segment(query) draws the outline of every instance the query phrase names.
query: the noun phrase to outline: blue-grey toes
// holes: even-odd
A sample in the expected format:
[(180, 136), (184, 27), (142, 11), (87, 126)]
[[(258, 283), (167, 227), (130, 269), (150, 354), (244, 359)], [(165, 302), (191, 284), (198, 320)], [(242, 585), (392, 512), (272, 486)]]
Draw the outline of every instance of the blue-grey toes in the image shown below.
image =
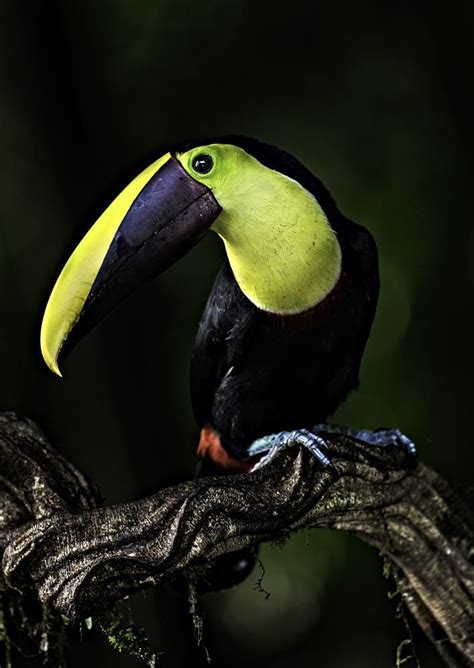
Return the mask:
[(314, 427), (315, 433), (330, 433), (346, 435), (370, 445), (381, 447), (388, 445), (394, 445), (402, 447), (408, 456), (415, 458), (417, 453), (414, 442), (407, 436), (398, 429), (394, 428), (388, 429), (384, 428), (374, 431), (362, 429), (360, 430), (327, 424), (319, 424)]
[(314, 427), (313, 433), (306, 429), (302, 429), (281, 432), (262, 437), (253, 442), (248, 451), (249, 457), (263, 455), (259, 461), (253, 466), (252, 471), (257, 470), (269, 464), (281, 453), (290, 447), (298, 445), (307, 448), (324, 468), (330, 468), (336, 473), (335, 468), (327, 454), (327, 445), (323, 435), (325, 433), (339, 434), (349, 436), (364, 443), (378, 447), (383, 447), (389, 445), (395, 445), (400, 447), (412, 458), (416, 457), (416, 447), (412, 440), (398, 429), (381, 429), (373, 431), (363, 429), (359, 430), (327, 424), (319, 424)]
[(263, 453), (262, 457), (252, 469), (254, 471), (263, 467), (270, 463), (281, 453), (290, 447), (297, 445), (302, 446), (309, 450), (323, 467), (328, 468), (335, 469), (331, 461), (325, 452), (326, 448), (326, 441), (322, 436), (312, 433), (306, 429), (300, 429), (296, 430), (281, 432), (260, 438), (253, 442), (249, 449), (248, 453), (250, 457)]

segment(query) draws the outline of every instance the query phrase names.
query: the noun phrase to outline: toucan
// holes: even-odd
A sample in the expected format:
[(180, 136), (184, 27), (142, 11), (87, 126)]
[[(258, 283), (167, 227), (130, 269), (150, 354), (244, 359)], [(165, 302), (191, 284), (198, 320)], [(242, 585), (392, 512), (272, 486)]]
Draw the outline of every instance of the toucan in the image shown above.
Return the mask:
[[(358, 385), (361, 360), (375, 314), (379, 290), (377, 245), (367, 229), (344, 216), (321, 181), (290, 153), (271, 145), (244, 136), (224, 136), (191, 142), (173, 149), (148, 166), (118, 195), (85, 236), (67, 262), (52, 291), (44, 315), (41, 332), (41, 352), (50, 369), (60, 375), (59, 364), (70, 349), (114, 306), (143, 283), (158, 275), (182, 257), (211, 230), (223, 240), (226, 256), (208, 299), (196, 336), (191, 363), (191, 397), (196, 420), (201, 430), (198, 451), (211, 470), (224, 472), (247, 471), (259, 465), (265, 452), (298, 440), (312, 449), (323, 464), (329, 464), (322, 439), (313, 428), (326, 420)], [(270, 435), (279, 435), (277, 439), (264, 441)]]

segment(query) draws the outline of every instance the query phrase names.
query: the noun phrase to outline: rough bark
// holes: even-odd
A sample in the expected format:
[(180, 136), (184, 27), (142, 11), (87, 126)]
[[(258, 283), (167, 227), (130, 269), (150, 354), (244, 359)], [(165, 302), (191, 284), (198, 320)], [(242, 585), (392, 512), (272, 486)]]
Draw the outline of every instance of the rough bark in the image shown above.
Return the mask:
[(349, 531), (381, 550), (394, 565), (393, 574), (404, 602), (449, 666), (474, 666), (474, 599), (473, 530), (465, 508), (445, 480), (423, 463), (410, 461), (397, 447), (372, 448), (347, 437), (328, 435), (329, 453), (339, 475), (321, 469), (309, 453), (297, 448), (279, 457), (274, 463), (252, 474), (201, 479), (168, 488), (140, 501), (109, 507), (98, 507), (98, 497), (82, 476), (50, 447), (34, 424), (6, 413), (0, 417), (0, 546), (4, 547), (3, 570), (6, 586), (37, 595), (44, 606), (76, 622), (92, 614), (98, 614), (131, 592), (170, 579), (195, 567), (204, 566), (220, 555), (256, 543), (277, 540), (302, 527), (327, 527)]

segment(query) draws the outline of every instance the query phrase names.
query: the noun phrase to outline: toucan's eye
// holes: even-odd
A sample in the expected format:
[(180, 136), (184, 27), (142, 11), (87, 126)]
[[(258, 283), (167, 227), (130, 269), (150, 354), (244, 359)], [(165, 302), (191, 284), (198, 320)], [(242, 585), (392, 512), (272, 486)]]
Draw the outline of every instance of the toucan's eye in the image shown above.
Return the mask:
[(214, 165), (214, 160), (210, 155), (202, 153), (194, 157), (192, 161), (192, 166), (194, 171), (200, 174), (208, 174), (212, 169)]

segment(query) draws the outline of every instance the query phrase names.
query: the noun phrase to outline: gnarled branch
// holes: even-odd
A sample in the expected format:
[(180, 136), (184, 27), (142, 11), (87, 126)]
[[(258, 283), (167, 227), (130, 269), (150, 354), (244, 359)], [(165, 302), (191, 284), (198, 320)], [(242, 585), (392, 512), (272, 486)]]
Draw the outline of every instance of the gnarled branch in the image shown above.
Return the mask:
[(394, 574), (404, 602), (450, 666), (474, 665), (474, 598), (473, 531), (466, 512), (447, 482), (422, 462), (412, 466), (402, 451), (392, 446), (373, 448), (346, 437), (328, 435), (330, 455), (339, 475), (323, 470), (308, 452), (297, 448), (279, 457), (274, 463), (252, 474), (200, 479), (165, 489), (141, 501), (108, 507), (98, 507), (97, 497), (80, 474), (54, 451), (32, 423), (7, 414), (0, 418), (0, 542), (4, 546), (3, 573), (7, 585), (23, 592), (34, 591), (44, 605), (75, 621), (100, 612), (131, 592), (172, 578), (190, 568), (208, 563), (225, 553), (257, 543), (279, 539), (302, 527), (327, 527), (349, 531), (383, 551), (395, 565)]

